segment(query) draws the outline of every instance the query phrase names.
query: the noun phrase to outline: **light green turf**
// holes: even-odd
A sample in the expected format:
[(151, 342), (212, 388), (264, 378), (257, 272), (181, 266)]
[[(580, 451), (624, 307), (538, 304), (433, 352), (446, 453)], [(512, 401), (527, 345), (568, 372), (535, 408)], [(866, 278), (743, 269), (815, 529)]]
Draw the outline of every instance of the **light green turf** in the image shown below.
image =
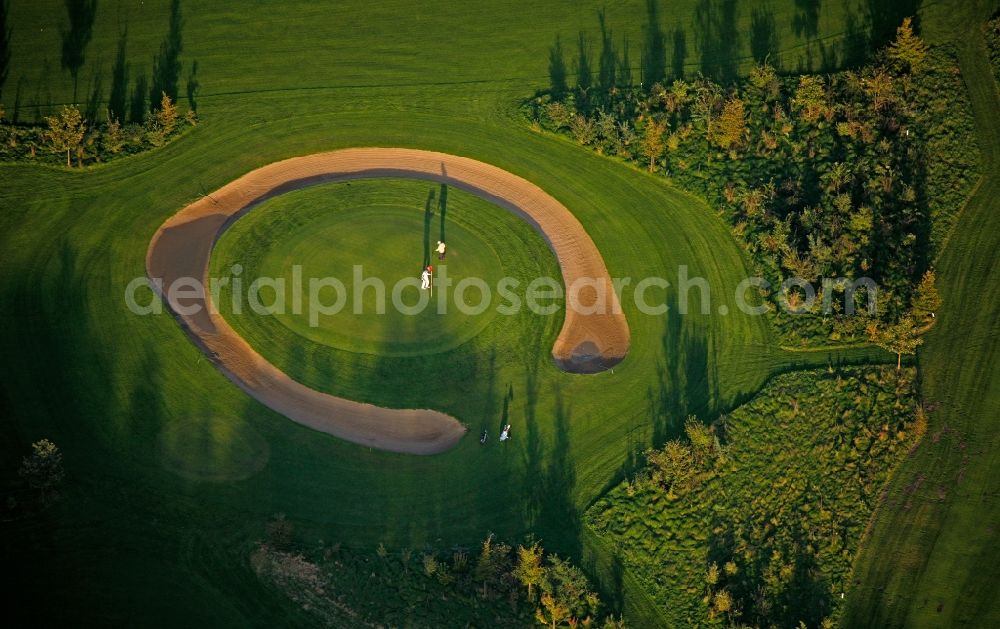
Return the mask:
[[(246, 288), (254, 278), (271, 278), (284, 282), (283, 303), (277, 300), (278, 288), (262, 289), (263, 306), (275, 309), (274, 319), (293, 333), (311, 341), (347, 351), (394, 356), (419, 355), (452, 349), (478, 335), (494, 318), (502, 302), (495, 288), (506, 273), (498, 249), (518, 267), (517, 258), (531, 257), (531, 249), (508, 251), (513, 229), (522, 237), (531, 237), (531, 230), (510, 214), (462, 191), (413, 181), (366, 180), (311, 188), (270, 200), (236, 223), (221, 239), (213, 255), (212, 273), (225, 277), (239, 263)], [(221, 309), (244, 332), (248, 332), (237, 319), (257, 316), (246, 302), (246, 290), (236, 316), (232, 289), (221, 291)], [(419, 273), (426, 263), (433, 263), (439, 286), (436, 295), (419, 290)], [(316, 281), (316, 304), (340, 307), (333, 315), (310, 305), (310, 284)], [(451, 248), (443, 263), (432, 250), (443, 236)], [(261, 342), (288, 336), (261, 321), (267, 332), (260, 335)], [(354, 281), (358, 278), (379, 280), (383, 286), (381, 298), (377, 290)], [(484, 282), (491, 292), (484, 297), (469, 281)], [(464, 311), (456, 305), (455, 290), (461, 284)], [(396, 285), (403, 310), (393, 305)], [(334, 278), (341, 286), (323, 285), (325, 278)], [(544, 248), (544, 243), (532, 241), (533, 248)], [(438, 194), (444, 194), (445, 205), (443, 209)], [(294, 302), (298, 284), (298, 307)]]
[[(298, 426), (250, 399), (212, 366), (169, 316), (136, 317), (124, 307), (124, 285), (143, 274), (147, 241), (163, 221), (187, 203), (254, 168), (283, 158), (349, 146), (403, 146), (450, 152), (494, 164), (536, 183), (572, 210), (592, 236), (614, 276), (676, 275), (679, 264), (710, 280), (714, 302), (736, 312), (732, 291), (747, 272), (739, 248), (712, 208), (655, 178), (563, 141), (531, 132), (518, 114), (518, 101), (546, 84), (547, 50), (557, 32), (569, 46), (580, 27), (594, 34), (597, 8), (605, 4), (616, 38), (628, 34), (636, 66), (644, 3), (545, 3), (508, 0), (476, 4), (394, 1), (338, 4), (255, 2), (186, 3), (182, 82), (197, 59), (201, 125), (162, 149), (84, 173), (23, 166), (0, 166), (0, 422), (0, 459), (7, 477), (32, 440), (48, 436), (63, 448), (68, 473), (64, 499), (41, 518), (1, 525), (5, 567), (18, 576), (12, 595), (42, 619), (138, 625), (274, 625), (306, 621), (260, 585), (246, 561), (265, 520), (281, 511), (297, 524), (300, 541), (401, 548), (475, 543), (490, 530), (510, 540), (531, 530), (550, 548), (572, 555), (601, 580), (601, 592), (639, 626), (655, 625), (655, 613), (636, 582), (580, 524), (578, 514), (627, 472), (637, 449), (673, 431), (689, 411), (711, 416), (748, 398), (774, 373), (832, 362), (887, 361), (885, 353), (869, 349), (794, 354), (778, 350), (765, 320), (736, 314), (645, 317), (626, 303), (633, 344), (629, 357), (613, 372), (584, 378), (559, 372), (547, 357), (561, 320), (524, 318), (427, 358), (337, 352), (353, 360), (331, 360), (331, 354), (286, 347), (280, 359), (299, 366), (293, 376), (349, 398), (398, 406), (426, 406), (454, 414), (476, 431), (512, 423), (512, 443), (482, 447), (471, 437), (444, 455), (426, 458), (371, 451)], [(21, 116), (32, 114), (31, 103), (69, 101), (73, 85), (58, 63), (64, 2), (34, 0), (13, 3), (14, 55), (3, 97), (13, 103), (21, 76)], [(148, 65), (166, 31), (166, 2), (100, 4), (79, 91), (101, 70), (106, 90), (118, 27), (127, 22), (132, 73)], [(686, 66), (698, 67), (696, 8), (694, 0), (660, 9), (664, 30), (691, 29)], [(784, 0), (756, 5), (774, 13), (781, 47), (800, 57), (806, 44), (793, 31), (796, 2)], [(834, 43), (845, 29), (844, 9), (823, 2), (817, 38)], [(753, 7), (738, 3), (739, 48), (730, 57), (744, 62)], [(554, 263), (535, 237), (518, 243), (548, 273)], [(973, 242), (963, 255), (982, 253)]]

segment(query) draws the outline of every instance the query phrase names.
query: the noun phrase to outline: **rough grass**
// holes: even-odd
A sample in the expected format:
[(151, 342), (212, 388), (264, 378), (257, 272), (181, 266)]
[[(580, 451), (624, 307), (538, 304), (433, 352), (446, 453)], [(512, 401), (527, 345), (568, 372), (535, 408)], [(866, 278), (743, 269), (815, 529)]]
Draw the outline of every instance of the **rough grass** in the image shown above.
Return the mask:
[[(728, 590), (744, 615), (731, 617), (754, 626), (796, 626), (801, 620), (811, 627), (840, 612), (842, 592), (849, 589), (851, 563), (885, 480), (918, 436), (915, 425), (916, 398), (913, 368), (896, 373), (894, 366), (792, 373), (778, 377), (751, 401), (719, 420), (715, 429), (724, 436), (724, 451), (700, 469), (691, 488), (668, 492), (643, 472), (614, 489), (588, 509), (585, 523), (614, 547), (651, 593), (668, 625), (726, 624), (726, 617), (711, 615), (706, 593)], [(737, 569), (710, 588), (704, 579), (710, 564), (715, 563), (721, 571), (728, 561)]]

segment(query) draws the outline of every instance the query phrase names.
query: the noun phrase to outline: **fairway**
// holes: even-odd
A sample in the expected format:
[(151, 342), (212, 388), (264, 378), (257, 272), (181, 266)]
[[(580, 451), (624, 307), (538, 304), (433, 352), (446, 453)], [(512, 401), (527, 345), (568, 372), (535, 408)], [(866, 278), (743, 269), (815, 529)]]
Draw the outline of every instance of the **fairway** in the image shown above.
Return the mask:
[[(0, 559), (15, 578), (10, 594), (42, 624), (153, 626), (365, 626), (350, 613), (324, 622), (313, 605), (264, 580), (254, 558), (277, 520), (295, 524), (289, 552), (319, 563), (329, 597), (353, 610), (394, 609), (382, 626), (502, 626), (500, 611), (527, 603), (527, 595), (480, 600), (475, 567), (483, 540), (543, 546), (583, 570), (607, 612), (638, 628), (659, 627), (704, 611), (706, 554), (719, 561), (728, 521), (750, 502), (767, 530), (773, 504), (802, 514), (817, 539), (836, 539), (837, 592), (817, 576), (817, 598), (835, 600), (842, 626), (975, 626), (997, 621), (996, 353), (998, 94), (978, 30), (997, 1), (835, 2), (695, 0), (599, 2), (282, 2), (80, 2), (12, 0), (9, 76), (1, 86), (5, 126), (40, 123), (72, 102), (103, 115), (123, 67), (127, 94), (147, 107), (174, 11), (182, 43), (175, 79), (180, 110), (197, 112), (196, 122), (159, 145), (65, 168), (66, 151), (35, 147), (50, 163), (0, 162), (0, 467), (8, 512), (32, 504), (18, 467), (35, 442), (49, 438), (62, 452), (66, 476), (52, 505), (0, 521)], [(754, 263), (722, 208), (638, 163), (533, 124), (527, 111), (549, 87), (552, 49), (560, 41), (571, 84), (583, 58), (598, 76), (601, 10), (619, 53), (628, 49), (631, 80), (637, 87), (659, 40), (667, 76), (711, 76), (725, 85), (768, 58), (790, 86), (801, 72), (852, 68), (914, 13), (928, 42), (958, 44), (962, 80), (971, 94), (985, 174), (935, 261), (944, 305), (918, 354), (902, 357), (905, 384), (899, 384), (895, 354), (862, 342), (786, 350), (771, 319), (740, 308)], [(562, 302), (553, 314), (500, 314), (498, 290), (476, 312), (437, 307), (440, 286), (421, 311), (406, 315), (390, 305), (398, 281), (403, 305), (418, 304), (420, 271), (428, 264), (455, 282), (477, 277), (493, 290), (504, 277), (526, 285), (543, 276), (566, 288), (579, 276), (631, 279), (613, 313), (581, 316)], [(690, 417), (718, 429), (734, 475), (706, 480), (694, 504), (629, 493), (647, 468), (647, 451), (683, 437)], [(203, 301), (220, 312), (185, 316), (145, 287), (134, 295), (150, 314), (129, 310), (129, 283), (180, 277), (242, 277), (244, 300), (235, 308), (232, 286)], [(307, 306), (310, 278), (338, 278), (346, 304), (330, 314), (290, 308), (299, 268)], [(255, 312), (245, 298), (250, 282), (262, 276), (285, 283), (290, 306), (269, 315)], [(441, 573), (431, 578), (426, 557), (468, 566), (449, 575), (475, 584), (467, 598), (451, 597)], [(364, 289), (355, 312), (355, 267), (386, 282), (387, 309), (379, 315), (376, 290)], [(92, 6), (90, 30), (74, 41), (68, 6)], [(827, 181), (824, 145), (787, 143), (824, 166), (802, 176)], [(666, 278), (644, 295), (666, 311), (641, 309), (631, 289), (648, 277)], [(692, 179), (736, 160), (714, 144), (710, 164), (689, 164)], [(881, 459), (869, 478), (865, 449), (889, 443), (901, 463)], [(916, 407), (928, 410), (927, 436), (919, 442), (910, 422)], [(823, 503), (840, 482), (864, 490)], [(809, 476), (830, 469), (843, 474), (814, 487)], [(272, 283), (258, 292), (264, 309), (278, 298)], [(711, 288), (682, 289), (680, 270)], [(328, 284), (317, 296), (327, 306), (339, 296)], [(882, 416), (894, 416), (901, 437), (882, 426)], [(534, 626), (534, 609), (521, 610), (520, 625)], [(444, 261), (433, 252), (438, 239), (448, 244)], [(796, 503), (779, 490), (794, 480)], [(680, 591), (685, 605), (662, 609)]]

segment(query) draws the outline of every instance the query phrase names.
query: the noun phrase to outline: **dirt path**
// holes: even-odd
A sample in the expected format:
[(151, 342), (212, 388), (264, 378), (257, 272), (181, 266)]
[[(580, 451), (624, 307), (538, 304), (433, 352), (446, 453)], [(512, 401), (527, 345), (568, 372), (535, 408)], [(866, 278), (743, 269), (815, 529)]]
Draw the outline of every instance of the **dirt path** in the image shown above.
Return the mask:
[[(151, 240), (146, 262), (148, 276), (166, 289), (182, 278), (197, 278), (206, 285), (212, 248), (223, 232), (247, 210), (278, 194), (324, 182), (362, 178), (395, 177), (426, 179), (461, 188), (517, 213), (542, 234), (557, 257), (566, 287), (582, 282), (576, 309), (568, 298), (565, 322), (552, 350), (553, 359), (564, 370), (580, 373), (600, 372), (621, 361), (629, 348), (630, 334), (601, 255), (583, 227), (565, 207), (534, 184), (501, 169), (471, 159), (428, 151), (385, 148), (359, 148), (309, 155), (270, 164), (245, 175), (182, 209), (162, 225)], [(257, 353), (215, 310), (209, 295), (168, 299), (168, 307), (191, 337), (231, 380), (263, 404), (301, 424), (359, 444), (397, 452), (432, 455), (452, 448), (467, 430), (454, 418), (433, 410), (387, 409), (320, 393), (293, 380)], [(200, 306), (195, 314), (187, 314), (193, 306)]]

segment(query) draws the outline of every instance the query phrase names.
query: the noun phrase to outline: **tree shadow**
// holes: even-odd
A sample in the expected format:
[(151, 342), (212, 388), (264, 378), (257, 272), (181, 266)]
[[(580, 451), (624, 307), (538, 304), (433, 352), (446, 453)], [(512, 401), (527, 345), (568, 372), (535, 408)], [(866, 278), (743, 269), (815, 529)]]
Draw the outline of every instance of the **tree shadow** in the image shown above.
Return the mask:
[(149, 90), (150, 109), (155, 110), (159, 109), (162, 94), (166, 94), (176, 104), (179, 90), (179, 80), (182, 68), (179, 57), (183, 46), (182, 34), (183, 22), (180, 0), (172, 0), (171, 7), (168, 32), (153, 63), (152, 79)]
[(434, 189), (431, 188), (425, 201), (424, 208), (423, 225), (424, 229), (423, 234), (423, 260), (421, 269), (425, 269), (431, 262), (431, 228), (433, 220), (436, 194)]
[(145, 118), (147, 112), (146, 105), (146, 96), (148, 88), (148, 81), (144, 70), (140, 68), (137, 73), (129, 107), (129, 121), (140, 125)]
[(13, 103), (13, 108), (11, 117), (11, 121), (16, 124), (20, 121), (20, 117), (22, 104), (22, 97), (24, 86), (26, 79), (25, 75), (21, 75), (16, 83), (15, 92), (15, 97)]
[(567, 77), (567, 70), (561, 43), (560, 37), (557, 33), (553, 46), (549, 50), (549, 64), (550, 94), (553, 100), (559, 101), (563, 99), (568, 90)]
[(589, 93), (593, 80), (589, 46), (585, 32), (581, 30), (578, 35), (578, 50), (576, 66), (577, 80), (577, 109), (585, 115), (589, 110)]
[(672, 38), (673, 45), (671, 62), (672, 66), (672, 74), (674, 79), (684, 79), (686, 59), (688, 55), (686, 33), (685, 29), (679, 27), (674, 30)]
[(119, 35), (115, 60), (112, 70), (111, 79), (111, 85), (108, 103), (108, 115), (110, 119), (124, 123), (126, 119), (128, 94), (129, 69), (127, 59), (127, 25)]
[(200, 87), (200, 83), (197, 77), (198, 69), (198, 60), (191, 61), (192, 62), (186, 85), (186, 94), (190, 110), (197, 113), (197, 93)]
[(718, 385), (709, 363), (708, 341), (701, 328), (691, 321), (686, 321), (673, 305), (666, 313), (664, 332), (661, 338), (661, 353), (656, 366), (657, 380), (647, 391), (647, 400), (652, 428), (652, 447), (661, 448), (666, 441), (677, 437), (683, 432), (684, 422), (689, 415), (696, 415), (708, 418), (721, 411), (717, 397)]
[[(666, 66), (666, 36), (661, 27), (659, 13), (659, 0), (647, 0), (646, 5), (647, 16), (644, 33), (644, 44), (642, 48), (641, 61), (642, 70), (641, 75), (644, 86), (648, 89), (655, 83), (665, 80)], [(676, 49), (676, 34), (675, 36), (675, 51)]]
[(508, 384), (507, 389), (504, 395), (498, 428), (498, 432), (502, 431), (509, 423), (510, 413), (510, 404), (514, 398), (514, 392), (512, 384)]
[(91, 39), (97, 8), (97, 0), (65, 0), (65, 4), (69, 23), (62, 32), (62, 51), (61, 60), (62, 68), (69, 71), (73, 80), (73, 101), (77, 103), (77, 81), (79, 72), (85, 61), (85, 50)]
[(523, 509), (524, 521), (530, 525), (538, 521), (544, 499), (539, 487), (540, 480), (543, 478), (541, 466), (543, 458), (543, 448), (538, 424), (537, 409), (539, 389), (538, 376), (538, 360), (531, 360), (525, 373), (524, 398), (525, 436), (521, 453), (523, 461), (524, 478), (522, 485), (527, 489)]
[(800, 38), (809, 40), (815, 38), (818, 33), (818, 25), (822, 2), (819, 0), (795, 0), (795, 12), (792, 19), (792, 26), (794, 31)]
[(622, 53), (616, 79), (618, 86), (624, 88), (632, 87), (633, 83), (633, 76), (630, 57), (628, 36), (624, 34), (622, 42)]
[(439, 217), (439, 235), (438, 239), (442, 242), (446, 242), (446, 221), (448, 208), (447, 204), (448, 198), (448, 188), (447, 184), (441, 183), (439, 189), (438, 201)]
[(532, 528), (540, 533), (548, 549), (576, 558), (580, 556), (581, 548), (580, 536), (581, 526), (580, 514), (574, 499), (576, 476), (571, 449), (569, 430), (571, 412), (564, 400), (560, 388), (556, 386), (552, 390), (554, 401), (552, 424), (554, 432), (551, 445), (544, 449), (544, 462), (540, 460), (533, 464), (536, 476), (526, 478), (526, 489), (537, 509), (537, 517)]
[(764, 9), (752, 9), (751, 16), (750, 43), (752, 56), (757, 63), (762, 63), (772, 56), (777, 60), (778, 40), (774, 16), (770, 10)]
[(701, 57), (701, 70), (704, 75), (721, 83), (727, 83), (736, 79), (738, 67), (740, 36), (737, 26), (737, 0), (699, 0), (695, 13), (696, 38)]
[(8, 26), (9, 7), (8, 0), (0, 0), (0, 98), (2, 98), (2, 90), (8, 76), (10, 59), (11, 58), (10, 45), (12, 34), (12, 27)]
[(613, 41), (613, 34), (607, 25), (605, 9), (599, 9), (598, 17), (601, 41), (601, 48), (598, 66), (598, 86), (602, 92), (607, 92), (616, 86), (616, 75), (618, 68), (618, 60)]
[(89, 125), (96, 125), (103, 100), (103, 78), (99, 64), (95, 69), (91, 79), (90, 94), (84, 112), (85, 119)]
[(865, 61), (868, 54), (868, 32), (865, 24), (849, 5), (846, 10), (844, 36), (840, 43), (841, 49), (840, 60), (842, 65), (849, 67), (859, 66)]

